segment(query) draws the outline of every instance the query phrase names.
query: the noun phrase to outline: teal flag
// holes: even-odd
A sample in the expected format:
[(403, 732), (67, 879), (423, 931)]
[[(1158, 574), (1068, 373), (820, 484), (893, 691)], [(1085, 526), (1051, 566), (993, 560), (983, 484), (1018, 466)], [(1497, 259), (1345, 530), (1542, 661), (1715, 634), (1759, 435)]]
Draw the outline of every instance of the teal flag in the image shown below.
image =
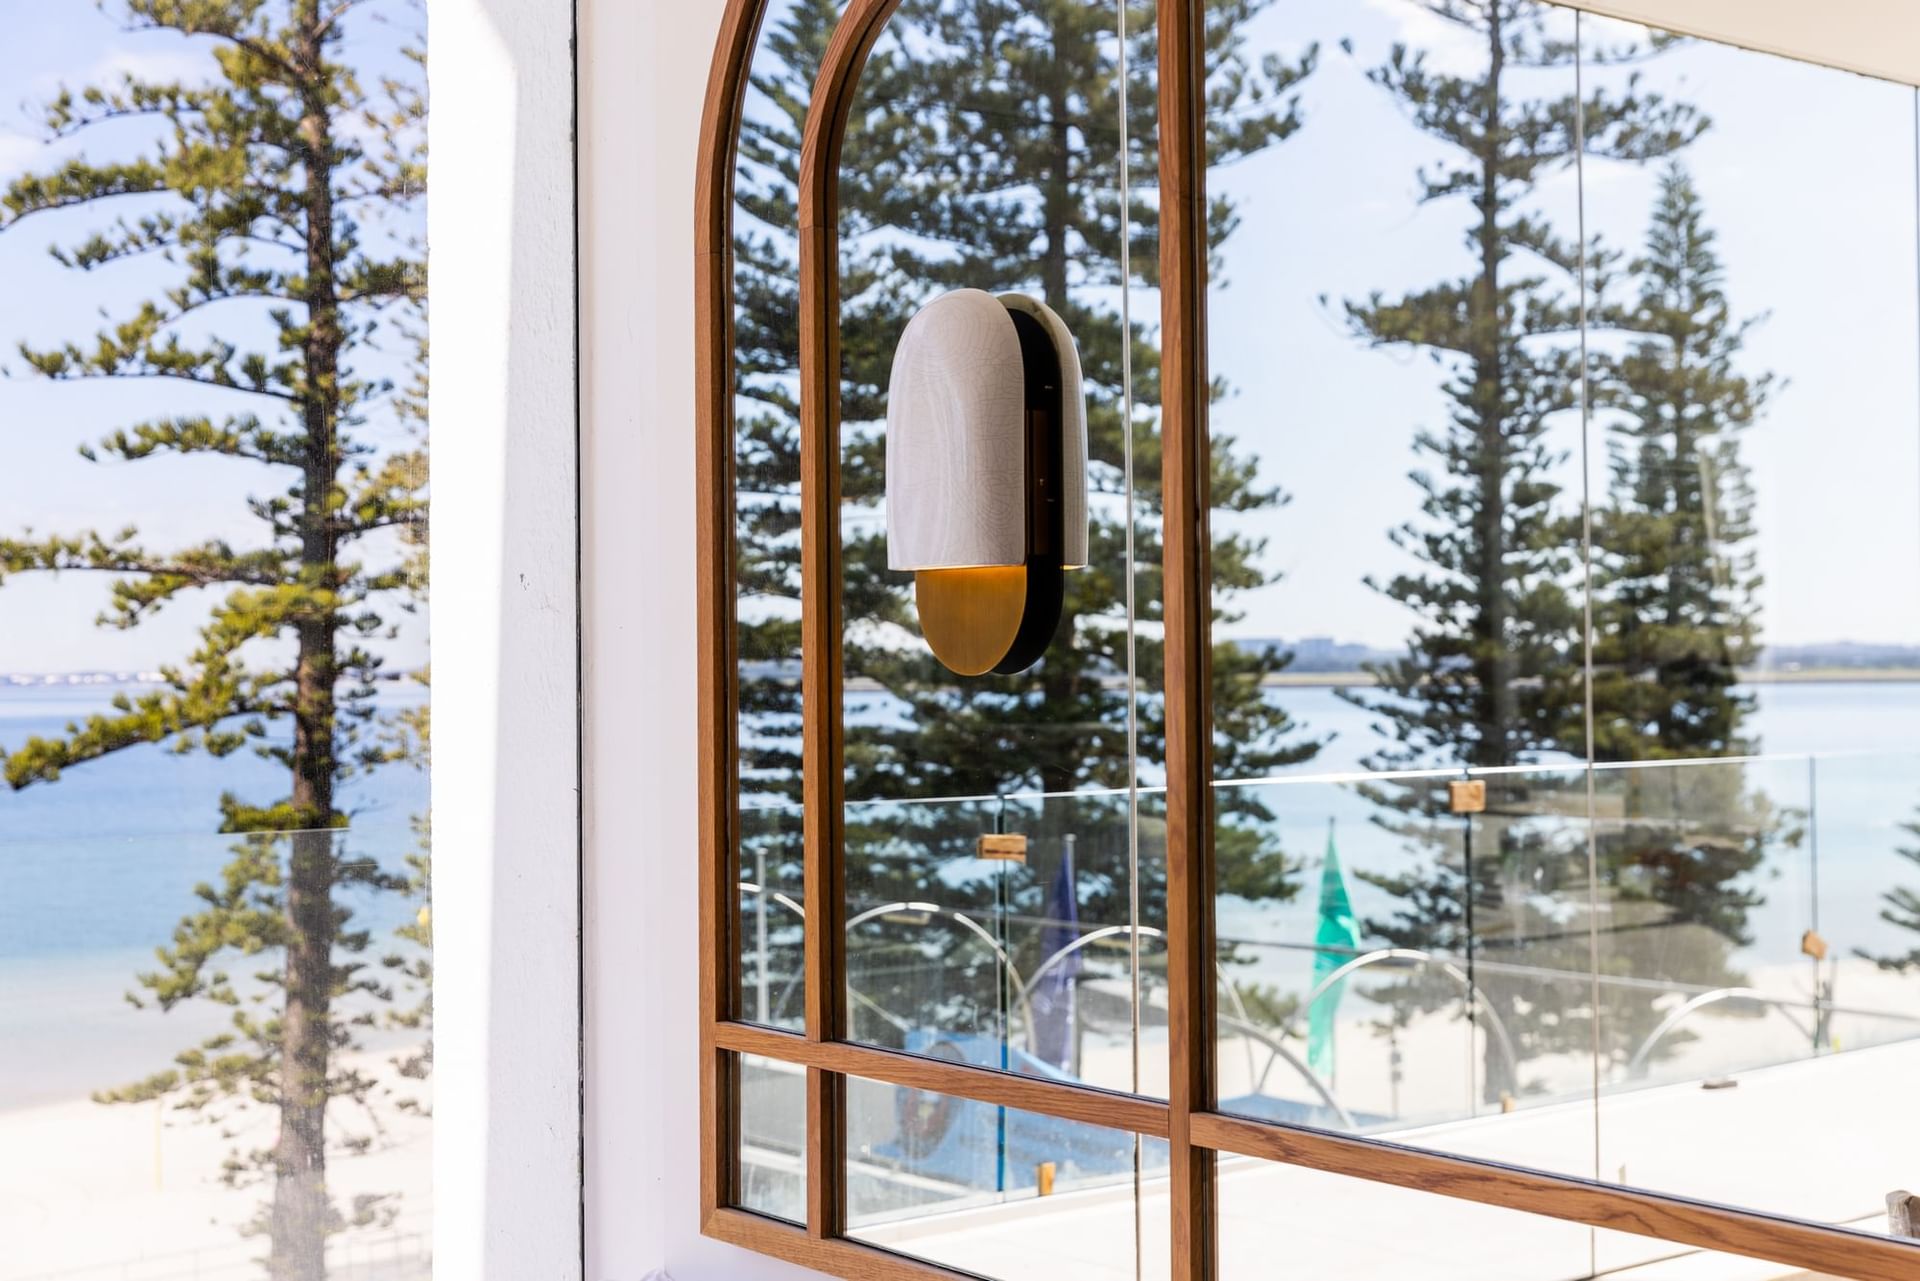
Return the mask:
[[(1314, 970), (1314, 986), (1350, 960), (1358, 949), (1359, 935), (1335, 841), (1331, 819), (1320, 887)], [(1331, 1082), (1335, 1063), (1334, 1021), (1345, 984), (1344, 978), (1319, 995), (1309, 1011), (1308, 1063), (1313, 1073)]]

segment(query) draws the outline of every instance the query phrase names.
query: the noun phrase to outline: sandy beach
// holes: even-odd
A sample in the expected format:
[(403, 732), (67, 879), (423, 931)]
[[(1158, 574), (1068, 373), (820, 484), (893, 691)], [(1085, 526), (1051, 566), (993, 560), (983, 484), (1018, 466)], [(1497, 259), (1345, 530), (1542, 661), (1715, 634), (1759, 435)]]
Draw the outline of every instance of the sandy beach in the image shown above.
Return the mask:
[[(0, 1111), (0, 1281), (178, 1281), (257, 1278), (265, 1240), (243, 1236), (243, 1228), (270, 1196), (268, 1184), (229, 1188), (219, 1178), (228, 1152), (270, 1146), (277, 1124), (271, 1111), (249, 1105), (218, 1126), (161, 1102), (110, 1106), (76, 1098)], [(374, 1112), (343, 1100), (329, 1108), (330, 1135), (337, 1141), (370, 1139), (365, 1154), (330, 1156), (329, 1181), (336, 1203), (349, 1210), (359, 1196), (391, 1197), (392, 1223), (344, 1232), (329, 1251), (338, 1281), (403, 1281), (430, 1276), (431, 1117), (395, 1107), (396, 1098), (414, 1098), (431, 1109), (431, 1083), (399, 1079), (391, 1064), (392, 1052), (365, 1052), (346, 1060), (382, 1082)]]

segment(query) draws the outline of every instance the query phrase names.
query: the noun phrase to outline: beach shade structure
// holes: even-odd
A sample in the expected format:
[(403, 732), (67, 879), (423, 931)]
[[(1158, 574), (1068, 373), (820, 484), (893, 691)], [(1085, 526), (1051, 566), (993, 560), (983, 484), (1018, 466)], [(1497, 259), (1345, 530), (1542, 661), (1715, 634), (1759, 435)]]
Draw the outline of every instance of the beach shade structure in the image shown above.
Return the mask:
[(1072, 335), (1056, 312), (1031, 297), (963, 289), (938, 295), (909, 320), (896, 350), (889, 381), (886, 449), (888, 568), (914, 572), (916, 603), (923, 635), (938, 660), (960, 675), (1019, 672), (1039, 661), (1059, 625), (1064, 593), (1063, 571), (1085, 566), (1088, 545), (1086, 412), (1079, 361)]

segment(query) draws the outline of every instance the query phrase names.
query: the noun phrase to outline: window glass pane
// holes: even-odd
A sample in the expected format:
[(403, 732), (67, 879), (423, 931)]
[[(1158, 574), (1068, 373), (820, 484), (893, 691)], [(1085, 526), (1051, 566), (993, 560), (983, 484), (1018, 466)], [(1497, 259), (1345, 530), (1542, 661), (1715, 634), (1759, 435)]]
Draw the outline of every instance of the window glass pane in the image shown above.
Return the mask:
[[(1109, 983), (1125, 968), (1136, 984), (1136, 1092), (1165, 1098), (1169, 1071), (1164, 946), (1166, 928), (1165, 673), (1161, 419), (1162, 297), (1158, 287), (1160, 246), (1158, 5), (1144, 0), (1129, 0), (1120, 7), (1126, 34), (1126, 269), (1118, 275), (1129, 337), (1125, 350), (1126, 398), (1121, 410), (1130, 452), (1116, 454), (1118, 441), (1106, 447), (1106, 461), (1122, 465), (1118, 485), (1102, 485), (1125, 497), (1125, 514), (1113, 513), (1130, 531), (1130, 602), (1125, 602), (1133, 621), (1127, 660), (1132, 677), (1130, 737), (1133, 787), (1128, 876), (1122, 881), (1134, 903), (1134, 934), (1090, 941), (1082, 954), (1089, 974), (1102, 963)], [(1089, 1083), (1122, 1089), (1113, 1074), (1088, 1073)], [(1114, 949), (1103, 963), (1096, 962), (1097, 947)], [(1163, 1251), (1148, 1255), (1149, 1266), (1166, 1257)]]
[(743, 807), (740, 813), (739, 942), (740, 960), (738, 1016), (749, 1021), (796, 1031), (804, 1026), (804, 945), (805, 919), (801, 862), (801, 806), (788, 804)]
[[(1213, 408), (1218, 1089), (1225, 1108), (1591, 1175), (1592, 1029), (1581, 637), (1578, 202), (1572, 117), (1578, 97), (1573, 15), (1539, 3), (1438, 6), (1389, 0), (1370, 5), (1273, 5), (1234, 31), (1229, 54), (1269, 88), (1257, 106), (1216, 122), (1208, 191), (1219, 265), (1209, 282), (1209, 363), (1219, 388)], [(1651, 148), (1666, 145), (1657, 111), (1640, 104)]]
[[(1710, 122), (1684, 150), (1655, 167), (1598, 159), (1589, 164), (1587, 224), (1612, 249), (1592, 313), (1595, 683), (1602, 1076), (1600, 1178), (1772, 1212), (1883, 1229), (1885, 1193), (1902, 1185), (1909, 1142), (1885, 1122), (1920, 1063), (1920, 972), (1907, 965), (1915, 921), (1902, 911), (1920, 740), (1911, 711), (1920, 695), (1920, 407), (1920, 347), (1916, 347), (1914, 94), (1910, 89), (1707, 42), (1683, 42), (1638, 70), (1608, 65), (1612, 46), (1649, 38), (1641, 29), (1590, 18), (1585, 43), (1590, 85), (1693, 103)], [(1603, 1263), (1635, 1262), (1653, 1247), (1624, 1239), (1603, 1243)]]
[(745, 1054), (734, 1056), (737, 1154), (735, 1205), (799, 1224), (806, 1219), (806, 1075), (804, 1067)]
[(1335, 1277), (1348, 1281), (1567, 1281), (1590, 1276), (1590, 1231), (1584, 1226), (1512, 1210), (1304, 1168), (1224, 1155), (1217, 1159), (1221, 1281), (1251, 1281), (1276, 1276)]
[[(1152, 411), (1132, 404), (1158, 303), (1128, 303), (1129, 289), (1151, 271), (1151, 256), (1127, 258), (1132, 219), (1124, 211), (1120, 14), (1115, 2), (1009, 7), (953, 2), (902, 7), (882, 34), (860, 79), (840, 166), (844, 616), (849, 1017), (855, 1037), (1018, 1071), (1090, 1076), (1116, 1088), (1133, 1088), (1134, 924), (1152, 919), (1143, 860), (1151, 856), (1130, 796), (1136, 738), (1149, 761), (1163, 758), (1134, 690), (1129, 597), (1129, 514), (1153, 505), (1128, 493), (1129, 429), (1144, 450)], [(1089, 537), (1086, 565), (1063, 571), (1061, 617), (1036, 664), (1020, 672), (959, 676), (938, 662), (923, 635), (915, 573), (890, 565), (886, 482), (888, 385), (896, 347), (910, 317), (936, 296), (958, 288), (1027, 295), (1053, 309), (1073, 332), (1087, 400)], [(1149, 31), (1126, 37), (1139, 64), (1152, 66)], [(893, 500), (909, 505), (933, 500), (919, 489)], [(1150, 121), (1151, 92), (1131, 111)], [(1151, 487), (1135, 468), (1135, 495)]]
[[(1136, 1229), (1165, 1249), (1165, 1195), (1148, 1192), (1136, 1207), (1135, 1138), (1130, 1133), (849, 1077), (847, 1162), (849, 1236), (873, 1245), (1000, 1281), (1046, 1281), (1063, 1275), (1129, 1281), (1135, 1276)], [(1146, 1187), (1164, 1186), (1165, 1145), (1142, 1141), (1138, 1157)], [(1143, 1254), (1149, 1277), (1166, 1269)]]
[[(855, 1039), (971, 1064), (1128, 1090), (1132, 1083), (1134, 933), (1127, 925), (1128, 798), (1124, 792), (1043, 797), (1013, 795), (996, 802), (877, 803), (848, 806), (849, 873), (861, 876), (848, 925), (849, 1022)], [(1150, 1074), (1142, 1088), (1165, 1092), (1164, 934), (1149, 927), (1136, 940), (1149, 1005), (1141, 1035)], [(1021, 857), (982, 857), (982, 841), (995, 836), (1025, 842)]]
[(790, 943), (796, 959), (804, 923), (797, 913), (779, 917), (779, 899), (804, 902), (800, 821), (801, 759), (798, 329), (797, 173), (801, 138), (813, 83), (839, 6), (766, 0), (752, 59), (734, 179), (733, 240), (734, 339), (735, 685), (738, 700), (739, 828), (734, 853), (742, 897), (737, 961), (736, 1017), (797, 1028), (802, 1018), (799, 992), (771, 991), (766, 914), (778, 916), (773, 946)]
[[(1459, 775), (1382, 774), (1336, 784), (1301, 778), (1250, 785), (1281, 839), (1323, 842), (1317, 869), (1327, 887), (1271, 910), (1222, 897), (1218, 919), (1221, 962), (1219, 1085), (1222, 1109), (1254, 1117), (1369, 1133), (1416, 1145), (1581, 1173), (1591, 1165), (1592, 1014), (1584, 770), (1565, 767), (1476, 775), (1484, 793), (1484, 812), (1450, 815), (1447, 794)], [(1389, 786), (1433, 817), (1405, 824), (1400, 837), (1365, 822)], [(1361, 939), (1331, 936), (1343, 917), (1367, 924)]]

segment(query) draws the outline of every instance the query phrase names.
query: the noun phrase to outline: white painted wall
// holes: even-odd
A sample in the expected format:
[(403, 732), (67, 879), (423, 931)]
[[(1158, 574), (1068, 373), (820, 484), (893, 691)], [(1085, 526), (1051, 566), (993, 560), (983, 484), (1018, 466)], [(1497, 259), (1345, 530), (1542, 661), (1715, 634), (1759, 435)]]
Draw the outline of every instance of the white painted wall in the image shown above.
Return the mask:
[(813, 1275), (700, 1237), (695, 1172), (698, 1153), (696, 976), (695, 621), (692, 276), (693, 181), (699, 117), (723, 0), (580, 0), (585, 633), (587, 1134), (587, 1277), (592, 1281), (638, 1281), (660, 1267), (678, 1281), (764, 1281)]
[(571, 0), (432, 0), (432, 188), (429, 222), (433, 339), (435, 756), (432, 785), (435, 856), (436, 993), (435, 1274), (464, 1281), (569, 1281), (580, 1277), (575, 358)]

